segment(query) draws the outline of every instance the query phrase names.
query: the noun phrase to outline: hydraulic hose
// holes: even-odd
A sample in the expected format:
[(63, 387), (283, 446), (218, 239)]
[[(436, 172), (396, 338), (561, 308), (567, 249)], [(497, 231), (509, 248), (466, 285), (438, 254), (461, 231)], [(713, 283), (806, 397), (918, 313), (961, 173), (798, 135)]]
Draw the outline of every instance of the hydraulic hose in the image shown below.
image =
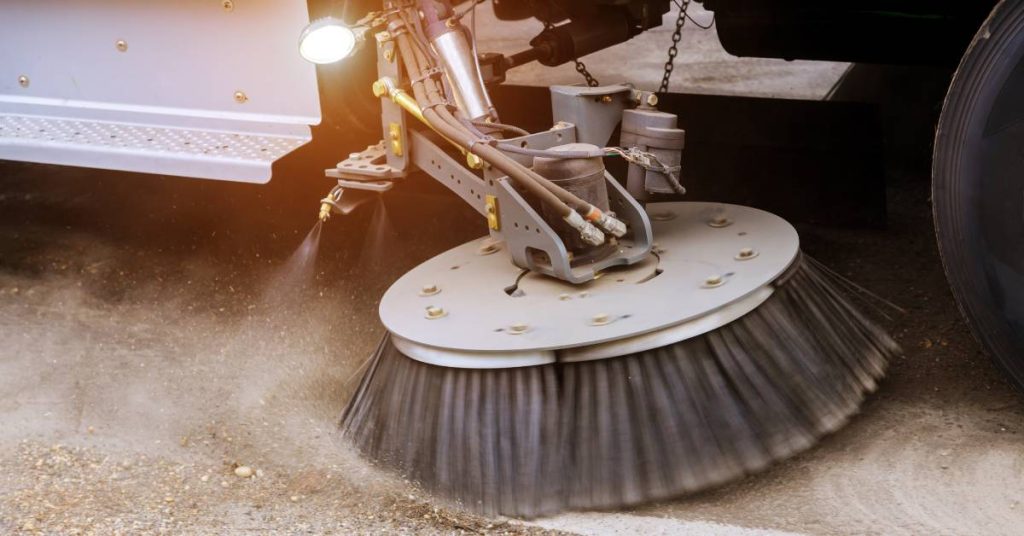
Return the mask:
[(607, 152), (601, 149), (588, 151), (584, 150), (561, 151), (525, 148), (512, 144), (504, 143), (500, 143), (496, 146), (502, 151), (536, 157), (543, 157), (557, 159), (574, 159), (591, 158), (608, 156)]
[(488, 162), (501, 172), (507, 174), (515, 183), (531, 193), (543, 202), (556, 209), (563, 218), (573, 211), (555, 195), (535, 181), (515, 162), (504, 158), (494, 158), (486, 149), (490, 147), (459, 124), (457, 127), (457, 120), (449, 113), (447, 118), (436, 110), (444, 105), (434, 81), (424, 74), (421, 61), (427, 59), (416, 52), (409, 42), (406, 34), (397, 36), (398, 47), (409, 75), (413, 82), (412, 88), (416, 99), (421, 106), (423, 115), (430, 127), (436, 130), (442, 135), (459, 144)]
[[(627, 231), (624, 224), (596, 207), (562, 188), (508, 156), (496, 147), (497, 142), (491, 138), (481, 136), (453, 115), (445, 98), (445, 91), (433, 77), (437, 71), (429, 57), (410, 43), (409, 39), (415, 39), (417, 34), (411, 30), (396, 34), (396, 40), (406, 69), (413, 82), (413, 92), (416, 100), (428, 125), (439, 133), (508, 176), (516, 185), (526, 190), (542, 202), (552, 207), (563, 220), (580, 232), (582, 239), (596, 246), (605, 242), (605, 236), (594, 224), (619, 237)], [(417, 16), (413, 23), (420, 23)]]
[(503, 123), (493, 122), (471, 122), (474, 126), (482, 128), (491, 128), (514, 134), (517, 136), (526, 136), (530, 134), (528, 131), (516, 126)]
[[(563, 203), (585, 215), (594, 213), (597, 209), (592, 205), (551, 182), (535, 172), (512, 159), (470, 132), (451, 113), (446, 107), (441, 91), (437, 89), (436, 84), (432, 79), (422, 76), (425, 71), (423, 67), (429, 60), (407, 45), (403, 47), (400, 43), (400, 53), (405, 54), (407, 50), (415, 55), (415, 68), (413, 62), (406, 62), (407, 68), (416, 70), (410, 73), (410, 77), (417, 81), (422, 81), (426, 92), (423, 99), (417, 97), (424, 109), (424, 114), (432, 126), (436, 126), (433, 121), (429, 121), (428, 110), (445, 124), (460, 134), (451, 138), (457, 140), (467, 139), (466, 148), (510, 177), (518, 184), (532, 190), (529, 182), (535, 182), (555, 196)], [(416, 82), (412, 87), (416, 92)], [(400, 40), (406, 36), (401, 35)], [(424, 99), (428, 104), (423, 104)]]

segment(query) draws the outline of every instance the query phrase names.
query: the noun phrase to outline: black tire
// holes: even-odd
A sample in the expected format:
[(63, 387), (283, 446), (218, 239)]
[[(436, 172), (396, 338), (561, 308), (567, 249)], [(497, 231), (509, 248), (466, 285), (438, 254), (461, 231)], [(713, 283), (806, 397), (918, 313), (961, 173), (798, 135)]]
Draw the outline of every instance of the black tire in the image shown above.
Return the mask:
[(1024, 388), (1024, 0), (1004, 0), (996, 6), (971, 43), (951, 84), (937, 130), (933, 162), (933, 211), (941, 256), (955, 297), (976, 336), (994, 359), (1020, 387)]

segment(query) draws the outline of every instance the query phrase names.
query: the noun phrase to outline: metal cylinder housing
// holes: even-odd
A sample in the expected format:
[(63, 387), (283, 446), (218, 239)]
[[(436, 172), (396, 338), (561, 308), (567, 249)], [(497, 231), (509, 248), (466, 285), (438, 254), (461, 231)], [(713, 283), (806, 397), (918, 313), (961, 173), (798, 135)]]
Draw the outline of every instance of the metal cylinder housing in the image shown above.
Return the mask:
[(460, 25), (456, 26), (432, 39), (432, 46), (437, 54), (450, 85), (456, 104), (469, 120), (481, 120), (490, 116), (495, 116), (492, 103), (483, 82), (468, 31)]
[[(604, 164), (601, 157), (583, 158), (562, 158), (538, 156), (534, 158), (533, 167), (534, 171), (571, 193), (605, 212), (609, 211), (609, 203)], [(541, 206), (541, 214), (545, 220), (560, 236), (569, 250), (577, 254), (594, 248), (582, 242), (577, 230), (573, 229), (552, 209), (546, 206)], [(572, 143), (554, 147), (549, 150), (557, 152), (576, 152), (581, 151), (592, 152), (600, 150), (596, 145), (581, 143)]]
[[(677, 116), (650, 108), (640, 108), (633, 110), (625, 110), (623, 114), (620, 142), (624, 147), (636, 147), (657, 157), (662, 164), (671, 167), (680, 166), (685, 139), (685, 131), (677, 127)], [(639, 200), (648, 200), (649, 193), (670, 194), (675, 192), (666, 176), (662, 173), (644, 168), (636, 164), (630, 164), (627, 179), (627, 188), (632, 195)]]

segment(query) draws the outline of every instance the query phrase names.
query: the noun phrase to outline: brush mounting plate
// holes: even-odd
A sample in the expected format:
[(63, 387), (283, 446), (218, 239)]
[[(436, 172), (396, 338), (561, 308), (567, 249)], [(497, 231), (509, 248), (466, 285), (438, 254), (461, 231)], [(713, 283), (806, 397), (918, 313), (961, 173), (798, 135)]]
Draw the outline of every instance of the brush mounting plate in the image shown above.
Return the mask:
[(438, 365), (465, 368), (500, 368), (537, 365), (559, 361), (601, 359), (666, 345), (714, 330), (753, 310), (772, 294), (772, 285), (799, 256), (799, 238), (794, 228), (781, 218), (755, 208), (713, 203), (678, 202), (647, 205), (656, 243), (649, 258), (637, 264), (605, 270), (595, 280), (577, 285), (523, 270), (509, 263), (506, 255), (498, 254), (504, 245), (486, 237), (458, 246), (429, 260), (404, 275), (387, 291), (380, 304), (380, 316), (401, 351), (414, 359)]

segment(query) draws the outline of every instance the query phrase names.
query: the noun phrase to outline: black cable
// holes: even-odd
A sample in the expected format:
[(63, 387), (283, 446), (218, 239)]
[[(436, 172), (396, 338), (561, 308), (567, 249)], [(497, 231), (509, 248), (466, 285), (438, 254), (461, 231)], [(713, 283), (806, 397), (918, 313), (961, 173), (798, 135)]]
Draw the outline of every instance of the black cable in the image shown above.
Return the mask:
[[(711, 22), (706, 25), (702, 25), (695, 20), (690, 14), (684, 11), (684, 17), (688, 20), (694, 25), (703, 30), (707, 30), (713, 27), (716, 19), (716, 15), (714, 13)], [(674, 5), (679, 9), (684, 10), (681, 0), (672, 0)]]
[(705, 26), (700, 24), (692, 17), (688, 13), (684, 16), (694, 25), (703, 30), (707, 30), (712, 28), (715, 23), (715, 15), (713, 15), (711, 22)]
[(471, 0), (471, 5), (460, 13), (457, 12), (452, 16), (456, 19), (460, 20), (464, 17), (471, 12), (475, 11), (476, 6), (485, 2), (487, 0)]
[(477, 127), (498, 129), (498, 130), (514, 134), (516, 137), (527, 136), (530, 134), (528, 131), (517, 126), (503, 123), (477, 121), (479, 122), (472, 122), (473, 125)]

